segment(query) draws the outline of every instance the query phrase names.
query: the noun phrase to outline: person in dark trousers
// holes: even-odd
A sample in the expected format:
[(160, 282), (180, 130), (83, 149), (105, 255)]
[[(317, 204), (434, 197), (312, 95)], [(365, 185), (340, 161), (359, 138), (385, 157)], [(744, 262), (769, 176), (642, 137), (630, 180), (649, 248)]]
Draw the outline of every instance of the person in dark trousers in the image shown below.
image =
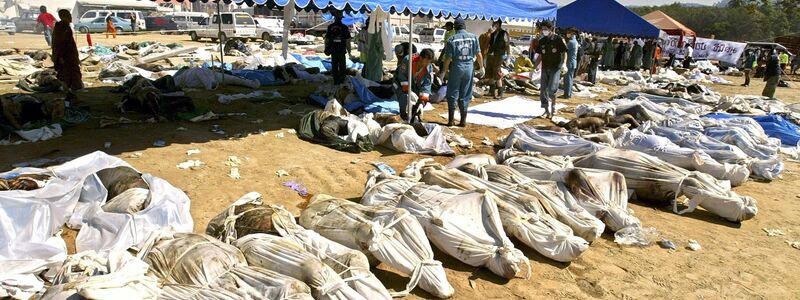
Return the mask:
[(782, 70), (780, 68), (779, 58), (777, 54), (775, 49), (772, 49), (770, 54), (768, 58), (765, 70), (764, 77), (766, 84), (762, 92), (762, 96), (774, 99), (775, 92), (779, 82), (780, 82)]
[(445, 58), (443, 71), (439, 75), (442, 80), (448, 75), (446, 98), (448, 102), (448, 126), (454, 126), (454, 116), (456, 105), (458, 106), (461, 117), (459, 127), (466, 127), (467, 112), (469, 104), (473, 97), (473, 81), (475, 69), (473, 64), (477, 63), (480, 69), (484, 69), (483, 62), (483, 58), (480, 52), (478, 38), (473, 34), (466, 31), (465, 21), (459, 17), (454, 21), (454, 29), (457, 31), (447, 41), (445, 45), (444, 54)]
[(78, 52), (76, 44), (70, 24), (72, 20), (71, 13), (67, 10), (63, 9), (58, 11), (60, 21), (55, 24), (53, 35), (52, 59), (54, 64), (54, 68), (57, 74), (57, 79), (66, 87), (65, 91), (83, 89), (82, 77)]
[(541, 64), (540, 96), (541, 106), (545, 109), (545, 118), (551, 118), (555, 112), (555, 97), (559, 84), (561, 71), (566, 73), (567, 69), (566, 63), (567, 59), (567, 46), (564, 40), (553, 32), (553, 25), (548, 21), (543, 21), (540, 26), (542, 29), (542, 36), (539, 41), (536, 51), (538, 55), (535, 65)]
[(566, 30), (566, 36), (567, 51), (566, 64), (567, 71), (563, 74), (563, 86), (564, 94), (560, 97), (563, 99), (570, 99), (572, 95), (572, 90), (574, 83), (574, 79), (578, 65), (579, 57), (579, 50), (580, 46), (577, 40), (578, 30), (573, 27)]
[(694, 61), (693, 58), (694, 49), (693, 49), (692, 45), (687, 43), (684, 57), (682, 64), (683, 69), (690, 69), (691, 67), (691, 63)]
[(623, 66), (623, 61), (625, 56), (626, 48), (623, 42), (624, 41), (619, 41), (618, 45), (615, 52), (614, 63), (614, 70), (622, 70)]
[(342, 23), (342, 11), (334, 11), (333, 13), (335, 18), (334, 22), (328, 26), (325, 38), (325, 54), (331, 56), (332, 66), (331, 72), (334, 80), (334, 84), (338, 85), (343, 84), (346, 77), (347, 68), (346, 65), (347, 56), (350, 52), (350, 43), (351, 35), (348, 27)]
[(56, 20), (54, 16), (47, 12), (46, 6), (40, 6), (40, 13), (38, 17), (37, 16), (37, 21), (36, 26), (42, 26), (42, 31), (44, 35), (46, 41), (49, 47), (53, 46), (52, 45), (52, 34), (55, 24)]
[(752, 50), (747, 50), (745, 54), (745, 60), (742, 67), (745, 78), (744, 84), (740, 85), (746, 87), (750, 85), (750, 81), (751, 79), (750, 75), (753, 69), (756, 64), (756, 56)]
[[(432, 82), (433, 64), (435, 57), (433, 50), (429, 49), (423, 49), (420, 53), (411, 55), (413, 80), (409, 85), (408, 75), (409, 55), (405, 55), (399, 60), (400, 62), (395, 70), (394, 77), (395, 94), (399, 104), (401, 118), (405, 121), (411, 123), (422, 121), (419, 113), (422, 106), (429, 101), (432, 88)], [(418, 101), (415, 103), (408, 103), (407, 98), (409, 92), (417, 95)]]
[(131, 20), (130, 18), (132, 32), (137, 32), (138, 30), (138, 25), (137, 18), (135, 13), (132, 13), (131, 16)]
[[(490, 86), (489, 94), (496, 99), (503, 97), (504, 93), (503, 79), (503, 74), (501, 68), (505, 59), (510, 53), (510, 41), (508, 33), (502, 28), (502, 20), (496, 20), (492, 26), (492, 32), (489, 39), (488, 55), (486, 61), (486, 71), (485, 78), (493, 80)], [(496, 89), (497, 94), (494, 93)]]
[(599, 67), (599, 65), (603, 52), (602, 48), (597, 44), (597, 40), (594, 38), (593, 43), (594, 45), (590, 54), (590, 62), (587, 68), (587, 78), (590, 83), (596, 84), (596, 77)]

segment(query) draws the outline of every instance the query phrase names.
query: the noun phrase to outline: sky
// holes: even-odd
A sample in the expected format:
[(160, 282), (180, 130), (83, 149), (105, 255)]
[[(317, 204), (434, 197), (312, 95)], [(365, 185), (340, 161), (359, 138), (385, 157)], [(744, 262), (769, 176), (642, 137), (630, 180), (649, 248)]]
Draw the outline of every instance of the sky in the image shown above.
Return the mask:
[[(657, 5), (671, 4), (675, 2), (686, 3), (694, 3), (706, 5), (713, 5), (719, 2), (721, 0), (618, 0), (621, 4), (626, 5), (648, 6)], [(550, 0), (560, 6), (563, 6), (570, 3), (575, 0)]]

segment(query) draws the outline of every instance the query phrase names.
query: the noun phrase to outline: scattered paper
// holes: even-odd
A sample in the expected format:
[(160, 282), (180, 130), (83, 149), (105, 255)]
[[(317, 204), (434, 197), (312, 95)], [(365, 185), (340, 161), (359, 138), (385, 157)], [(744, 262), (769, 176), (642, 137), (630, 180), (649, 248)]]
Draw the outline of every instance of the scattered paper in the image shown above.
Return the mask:
[(773, 229), (763, 228), (762, 230), (767, 233), (767, 236), (772, 237), (777, 236), (781, 236), (786, 234), (781, 230), (779, 229)]
[(240, 166), (241, 162), (241, 160), (236, 156), (229, 156), (226, 162), (225, 161), (225, 165), (232, 167), (236, 167)]
[(276, 176), (281, 177), (289, 176), (289, 173), (287, 171), (280, 169), (282, 170), (278, 170), (275, 172)]
[(295, 134), (297, 133), (295, 129), (289, 129), (285, 132), (291, 134)]
[(793, 248), (800, 250), (800, 241), (792, 241), (786, 240), (785, 242), (790, 246)]
[(702, 249), (701, 245), (695, 240), (691, 239), (689, 239), (688, 242), (688, 248), (693, 251), (698, 251)]
[(230, 169), (229, 177), (235, 180), (237, 180), (241, 178), (239, 173), (239, 169), (235, 167)]
[(277, 138), (284, 138), (285, 136), (286, 135), (282, 132), (279, 133), (274, 136)]
[(187, 156), (190, 156), (195, 154), (199, 154), (202, 152), (198, 149), (189, 149), (187, 152)]
[(129, 155), (128, 154), (128, 158), (138, 158), (142, 157), (143, 153), (141, 152), (135, 152), (133, 153)]
[(494, 144), (488, 137), (484, 137), (482, 141), (482, 144), (489, 146), (493, 146)]
[(187, 160), (187, 161), (177, 164), (177, 168), (182, 169), (195, 169), (203, 165), (203, 162), (199, 160)]

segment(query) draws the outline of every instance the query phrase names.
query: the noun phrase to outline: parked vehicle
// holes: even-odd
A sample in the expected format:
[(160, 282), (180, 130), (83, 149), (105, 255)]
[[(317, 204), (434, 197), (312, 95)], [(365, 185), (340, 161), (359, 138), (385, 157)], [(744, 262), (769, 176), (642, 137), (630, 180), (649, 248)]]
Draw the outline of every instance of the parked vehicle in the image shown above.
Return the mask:
[(17, 31), (17, 29), (15, 23), (10, 19), (6, 18), (4, 19), (0, 19), (0, 31), (8, 33), (10, 35), (14, 35)]
[(166, 14), (177, 24), (178, 30), (185, 31), (198, 28), (201, 21), (209, 17), (208, 13), (194, 12), (174, 12)]
[(443, 42), (446, 34), (446, 30), (442, 28), (423, 28), (419, 34), (421, 41), (425, 43), (439, 43)]
[[(82, 33), (94, 32), (106, 32), (106, 17), (98, 17), (88, 22), (80, 22), (75, 24), (74, 26), (78, 31)], [(119, 32), (132, 31), (130, 21), (121, 19), (116, 17), (111, 17), (114, 25), (118, 33)]]
[[(394, 37), (392, 41), (392, 42), (397, 43), (408, 42), (409, 40), (409, 36), (410, 32), (407, 26), (403, 25), (399, 25), (401, 26), (392, 26), (392, 28), (394, 32)], [(412, 34), (411, 38), (414, 43), (418, 43), (420, 40), (420, 36), (416, 34)]]
[(257, 27), (257, 34), (258, 38), (264, 41), (271, 42), (282, 42), (283, 34), (282, 29), (277, 29), (273, 27)]
[(524, 36), (514, 37), (511, 39), (511, 43), (515, 44), (517, 46), (527, 46), (531, 44), (532, 36), (533, 35), (522, 35)]
[(159, 31), (163, 34), (178, 31), (178, 24), (170, 17), (145, 17), (145, 22), (148, 30), (153, 31)]
[(20, 16), (12, 19), (14, 22), (16, 28), (16, 32), (31, 31), (37, 33), (42, 33), (42, 28), (36, 26), (37, 20), (39, 15), (39, 11), (23, 11)]
[[(224, 41), (230, 38), (245, 39), (254, 39), (258, 37), (257, 32), (257, 27), (254, 19), (248, 13), (238, 12), (226, 12), (219, 15), (214, 15), (201, 21), (197, 29), (190, 29), (189, 34), (192, 40), (196, 41), (202, 38), (208, 38), (214, 41), (220, 40)], [(220, 22), (221, 17), (221, 26), (222, 32), (219, 32)]]
[(147, 30), (144, 14), (142, 12), (133, 10), (89, 10), (84, 13), (78, 20), (78, 22), (85, 23), (91, 22), (95, 19), (101, 17), (105, 18), (109, 15), (111, 15), (121, 19), (127, 22), (130, 28), (131, 16), (135, 14), (137, 18), (137, 22), (140, 30)]

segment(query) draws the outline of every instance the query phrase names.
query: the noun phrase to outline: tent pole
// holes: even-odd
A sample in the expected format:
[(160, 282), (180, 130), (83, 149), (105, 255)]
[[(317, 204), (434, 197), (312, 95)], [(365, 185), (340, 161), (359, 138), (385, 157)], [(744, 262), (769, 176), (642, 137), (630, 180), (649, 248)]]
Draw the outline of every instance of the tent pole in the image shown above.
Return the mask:
[[(408, 27), (409, 32), (408, 43), (409, 43), (408, 54), (409, 59), (408, 66), (408, 78), (409, 86), (407, 96), (407, 107), (410, 106), (413, 108), (410, 103), (413, 83), (414, 78), (413, 77), (413, 64), (412, 51), (414, 46), (413, 43), (413, 19), (414, 15), (410, 13), (409, 18), (409, 29)], [(413, 111), (409, 111), (409, 119), (413, 115)], [(411, 119), (408, 120), (411, 121)]]
[(295, 10), (295, 4), (294, 0), (290, 0), (286, 6), (284, 6), (284, 23), (282, 43), (282, 56), (284, 60), (288, 59), (288, 47), (289, 31), (294, 14)]
[[(221, 14), (220, 1), (218, 1), (217, 4), (218, 27), (218, 35), (220, 46), (220, 56), (221, 68), (223, 69), (222, 76), (222, 80), (224, 83), (224, 78), (225, 74), (224, 69), (224, 41), (220, 38), (222, 33), (222, 23)], [(212, 65), (213, 67), (213, 62)]]

